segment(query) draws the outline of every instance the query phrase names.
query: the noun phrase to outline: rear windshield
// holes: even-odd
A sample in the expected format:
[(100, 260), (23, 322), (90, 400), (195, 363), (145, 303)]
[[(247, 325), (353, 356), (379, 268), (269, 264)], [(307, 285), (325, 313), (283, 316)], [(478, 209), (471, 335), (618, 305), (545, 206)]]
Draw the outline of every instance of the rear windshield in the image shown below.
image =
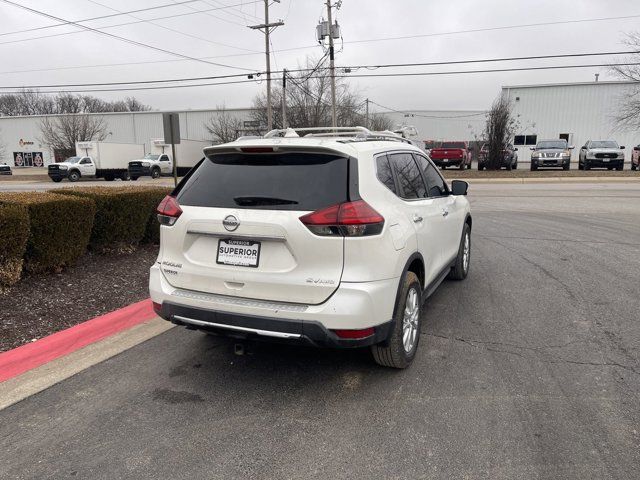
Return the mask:
[(313, 211), (346, 201), (348, 194), (348, 158), (331, 155), (300, 153), (266, 154), (250, 154), (236, 153), (215, 155), (206, 158), (184, 185), (178, 195), (178, 200), (181, 205), (208, 207)]
[(552, 140), (550, 141), (541, 141), (537, 143), (536, 148), (537, 149), (566, 149), (567, 147), (567, 142), (564, 140)]
[(441, 148), (449, 148), (464, 149), (465, 147), (465, 143), (463, 142), (443, 142)]

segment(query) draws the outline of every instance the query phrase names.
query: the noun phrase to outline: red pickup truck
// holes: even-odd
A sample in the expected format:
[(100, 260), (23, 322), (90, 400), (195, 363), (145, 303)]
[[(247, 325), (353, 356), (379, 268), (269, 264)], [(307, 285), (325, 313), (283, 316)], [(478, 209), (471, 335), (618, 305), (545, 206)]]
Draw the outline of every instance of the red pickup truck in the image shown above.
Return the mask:
[(631, 169), (634, 170), (640, 170), (640, 144), (633, 148), (631, 160)]
[(442, 143), (441, 147), (432, 149), (430, 155), (431, 158), (435, 164), (445, 170), (449, 166), (457, 167), (462, 171), (465, 167), (470, 170), (471, 166), (472, 157), (469, 149), (468, 142), (464, 141), (448, 141)]

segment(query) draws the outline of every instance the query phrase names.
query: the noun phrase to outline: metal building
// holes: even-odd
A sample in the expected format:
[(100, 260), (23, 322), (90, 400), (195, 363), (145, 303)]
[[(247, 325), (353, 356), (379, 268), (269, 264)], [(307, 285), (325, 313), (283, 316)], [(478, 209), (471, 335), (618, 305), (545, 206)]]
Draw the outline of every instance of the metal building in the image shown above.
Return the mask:
[(640, 144), (640, 131), (617, 129), (615, 118), (616, 113), (628, 93), (633, 89), (640, 88), (639, 83), (629, 82), (590, 82), (586, 83), (536, 85), (505, 86), (502, 90), (512, 101), (514, 114), (520, 124), (520, 128), (515, 137), (514, 142), (519, 149), (518, 154), (521, 161), (530, 161), (531, 152), (530, 147), (540, 140), (565, 138), (575, 148), (572, 155), (572, 161), (577, 163), (579, 148), (589, 140), (615, 140), (626, 148), (625, 160), (629, 161), (633, 146)]

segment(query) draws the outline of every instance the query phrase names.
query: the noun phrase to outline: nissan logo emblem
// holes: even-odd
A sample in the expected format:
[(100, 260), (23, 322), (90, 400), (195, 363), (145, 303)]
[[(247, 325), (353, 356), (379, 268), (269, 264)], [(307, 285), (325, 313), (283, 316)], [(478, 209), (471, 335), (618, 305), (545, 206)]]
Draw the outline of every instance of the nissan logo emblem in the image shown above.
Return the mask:
[(236, 230), (239, 226), (240, 225), (240, 221), (233, 215), (228, 215), (228, 216), (224, 218), (223, 222), (222, 222), (224, 227), (226, 230), (231, 232)]

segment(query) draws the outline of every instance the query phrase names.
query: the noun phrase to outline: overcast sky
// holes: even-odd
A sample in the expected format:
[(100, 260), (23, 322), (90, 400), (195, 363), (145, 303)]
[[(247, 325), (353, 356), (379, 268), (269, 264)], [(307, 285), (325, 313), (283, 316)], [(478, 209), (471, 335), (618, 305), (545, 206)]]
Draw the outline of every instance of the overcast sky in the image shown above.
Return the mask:
[[(42, 29), (58, 22), (0, 2), (0, 86), (131, 81), (231, 74), (265, 70), (264, 35), (246, 26), (263, 22), (264, 3), (244, 0), (204, 0), (186, 4), (143, 12), (87, 22), (87, 26), (100, 29), (120, 23), (139, 22), (103, 30), (113, 34), (184, 55), (235, 67), (231, 68), (183, 59), (70, 26)], [(486, 0), (344, 0), (337, 14), (344, 41), (343, 49), (337, 56), (337, 65), (407, 63), (625, 50), (621, 43), (625, 32), (640, 29), (640, 2), (636, 0), (528, 0), (508, 1)], [(613, 79), (605, 67), (567, 70), (454, 75), (427, 77), (355, 78), (348, 81), (363, 95), (389, 107), (400, 109), (437, 109), (458, 110), (486, 108), (504, 85), (584, 81), (592, 81), (596, 72), (601, 73), (600, 80)], [(286, 23), (273, 33), (273, 69), (294, 68), (308, 55), (320, 56), (323, 50), (315, 42), (315, 26), (326, 11), (322, 0), (284, 0), (271, 6), (271, 20), (282, 19)], [(209, 108), (224, 104), (228, 107), (248, 107), (255, 94), (265, 88), (263, 84), (247, 84), (161, 90), (94, 94), (110, 100), (132, 94), (155, 109)], [(71, 21), (179, 2), (175, 0), (14, 0), (21, 4)], [(427, 67), (388, 71), (428, 71), (497, 68), (511, 66), (583, 63), (606, 63), (600, 57), (577, 59), (498, 63), (463, 66)], [(451, 32), (517, 25), (625, 16), (636, 18), (461, 33)], [(409, 39), (378, 41), (361, 41), (410, 35), (432, 35)], [(155, 21), (158, 25), (137, 21), (179, 15)], [(10, 35), (6, 33), (34, 28), (39, 30)], [(227, 9), (211, 10), (226, 5), (244, 5)], [(373, 73), (366, 69), (356, 73)]]

